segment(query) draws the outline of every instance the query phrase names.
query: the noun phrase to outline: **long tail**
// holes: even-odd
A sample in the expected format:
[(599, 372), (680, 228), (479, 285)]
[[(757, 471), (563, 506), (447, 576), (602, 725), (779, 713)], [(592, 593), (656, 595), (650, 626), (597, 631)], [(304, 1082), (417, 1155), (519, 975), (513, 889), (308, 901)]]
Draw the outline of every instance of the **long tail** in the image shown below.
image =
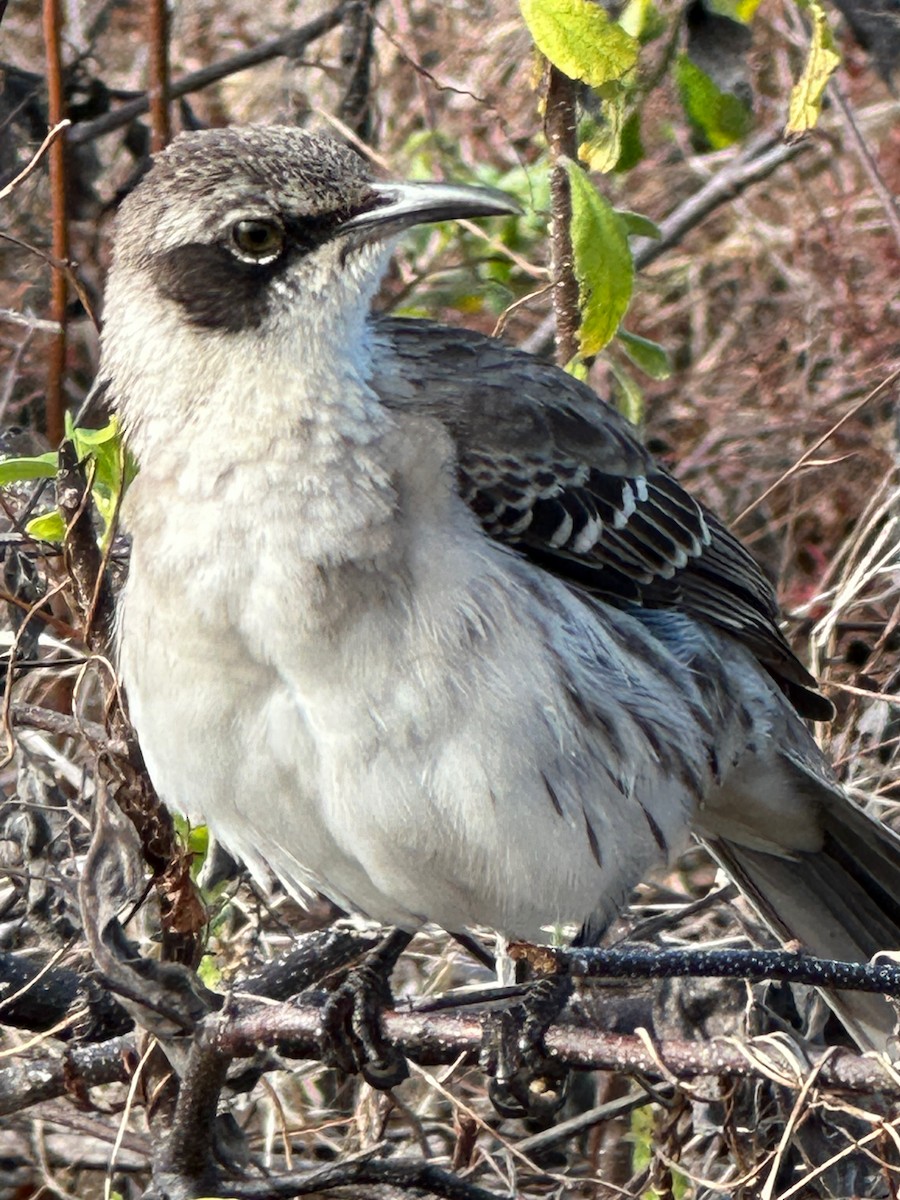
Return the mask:
[[(820, 783), (814, 797), (822, 839), (817, 849), (778, 854), (744, 845), (722, 836), (708, 839), (711, 852), (743, 891), (775, 934), (785, 940), (797, 940), (812, 955), (865, 963), (880, 951), (900, 951), (900, 837), (865, 814), (835, 787)], [(884, 997), (866, 993), (841, 991), (826, 993), (826, 998), (862, 1050), (889, 1050), (898, 1023), (897, 1009)]]

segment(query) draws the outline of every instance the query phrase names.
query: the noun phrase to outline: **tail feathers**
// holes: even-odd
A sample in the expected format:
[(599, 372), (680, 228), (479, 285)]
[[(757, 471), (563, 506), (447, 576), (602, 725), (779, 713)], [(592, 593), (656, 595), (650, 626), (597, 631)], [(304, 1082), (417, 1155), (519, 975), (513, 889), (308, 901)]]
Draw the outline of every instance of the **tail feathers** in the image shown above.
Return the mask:
[[(723, 839), (710, 840), (710, 850), (777, 936), (785, 940), (797, 940), (812, 955), (854, 962), (867, 962), (880, 951), (900, 951), (900, 839), (893, 832), (855, 807), (844, 795), (823, 785), (817, 798), (821, 836), (820, 849), (778, 855)], [(890, 1001), (875, 994), (841, 991), (826, 994), (826, 998), (862, 1050), (893, 1050), (898, 1011)]]

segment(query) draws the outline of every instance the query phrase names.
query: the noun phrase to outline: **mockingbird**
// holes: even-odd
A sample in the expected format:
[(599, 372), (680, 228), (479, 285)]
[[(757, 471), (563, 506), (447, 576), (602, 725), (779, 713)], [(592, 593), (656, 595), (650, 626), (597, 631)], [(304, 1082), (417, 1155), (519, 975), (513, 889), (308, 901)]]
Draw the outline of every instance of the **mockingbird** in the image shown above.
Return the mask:
[[(151, 777), (169, 806), (207, 822), (212, 832), (256, 874), (270, 869), (296, 894), (318, 889), (342, 906), (408, 932), (430, 920), (452, 932), (485, 925), (517, 939), (545, 940), (555, 925), (578, 925), (584, 942), (597, 938), (640, 880), (684, 849), (692, 833), (705, 841), (776, 931), (821, 955), (858, 961), (900, 944), (900, 840), (851, 804), (835, 780), (802, 718), (826, 719), (832, 710), (781, 635), (773, 592), (746, 549), (647, 454), (627, 421), (563, 371), (474, 332), (373, 315), (370, 306), (398, 232), (421, 222), (508, 213), (516, 206), (497, 192), (453, 185), (374, 182), (361, 159), (334, 141), (289, 128), (244, 128), (183, 134), (163, 153), (121, 209), (106, 302), (101, 366), (141, 469), (124, 503), (134, 547), (119, 622), (121, 672)], [(895, 1019), (882, 997), (846, 993), (832, 999), (861, 1046), (885, 1046)]]

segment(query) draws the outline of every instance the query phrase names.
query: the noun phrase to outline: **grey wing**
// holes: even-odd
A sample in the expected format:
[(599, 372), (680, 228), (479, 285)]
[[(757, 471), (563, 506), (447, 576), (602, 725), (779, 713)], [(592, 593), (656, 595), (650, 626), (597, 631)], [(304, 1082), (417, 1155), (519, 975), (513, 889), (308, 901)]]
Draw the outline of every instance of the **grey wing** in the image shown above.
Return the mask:
[(538, 564), (609, 604), (650, 609), (676, 608), (729, 633), (746, 645), (784, 690), (802, 716), (825, 721), (834, 713), (830, 702), (816, 691), (816, 681), (795, 657), (778, 627), (778, 610), (773, 590), (751, 555), (710, 512), (688, 494), (644, 449), (628, 421), (586, 386), (555, 367), (477, 333), (413, 320), (382, 318), (376, 322), (375, 337), (388, 353), (376, 355), (375, 387), (386, 404), (431, 412), (443, 422), (457, 444), (460, 491), (489, 535), (513, 547)]

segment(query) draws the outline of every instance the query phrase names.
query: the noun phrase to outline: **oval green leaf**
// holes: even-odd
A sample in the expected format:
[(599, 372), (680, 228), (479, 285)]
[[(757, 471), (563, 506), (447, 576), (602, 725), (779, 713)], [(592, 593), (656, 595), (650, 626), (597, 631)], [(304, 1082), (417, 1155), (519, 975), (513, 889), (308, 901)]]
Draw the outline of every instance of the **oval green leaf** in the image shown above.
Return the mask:
[(628, 210), (617, 210), (625, 225), (628, 234), (632, 236), (641, 236), (653, 239), (660, 239), (662, 234), (658, 225), (645, 215)]
[(665, 380), (671, 376), (671, 365), (667, 351), (660, 344), (621, 329), (618, 336), (624, 352), (631, 362), (647, 375), (656, 380)]
[(55, 543), (63, 542), (66, 532), (66, 527), (62, 515), (57, 511), (52, 511), (32, 519), (26, 524), (26, 533), (31, 537), (37, 540)]
[(569, 176), (572, 209), (571, 236), (575, 274), (578, 281), (581, 309), (580, 350), (583, 357), (592, 357), (601, 351), (615, 334), (631, 300), (634, 278), (634, 267), (624, 221), (593, 185), (580, 167), (570, 160), (561, 160)]
[(745, 136), (752, 124), (752, 114), (738, 97), (728, 92), (721, 91), (713, 80), (683, 53), (676, 62), (675, 75), (683, 108), (690, 124), (699, 142), (713, 150), (726, 148)]
[(566, 76), (583, 81), (593, 87), (599, 87), (612, 81), (621, 79), (636, 65), (639, 49), (638, 41), (618, 25), (611, 21), (603, 7), (588, 0), (520, 0), (521, 11), (535, 44), (544, 56)]
[(0, 462), (0, 486), (6, 486), (14, 483), (42, 478), (55, 478), (58, 468), (58, 457), (55, 451), (33, 457), (9, 458)]

